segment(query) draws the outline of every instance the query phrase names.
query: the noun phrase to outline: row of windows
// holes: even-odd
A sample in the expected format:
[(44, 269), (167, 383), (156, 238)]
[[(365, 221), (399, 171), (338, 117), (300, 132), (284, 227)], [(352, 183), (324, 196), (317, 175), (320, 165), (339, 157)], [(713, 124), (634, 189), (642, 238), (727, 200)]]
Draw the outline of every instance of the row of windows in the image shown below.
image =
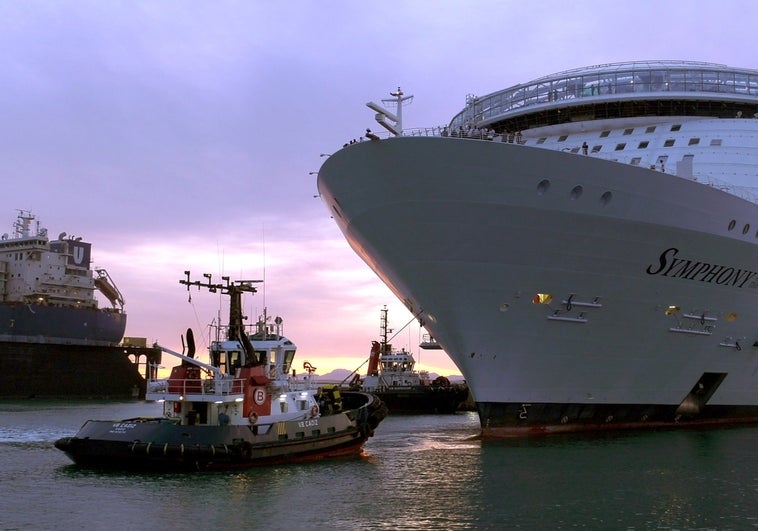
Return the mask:
[[(657, 126), (647, 126), (644, 134), (650, 134), (655, 132)], [(634, 134), (634, 128), (626, 128), (621, 135), (628, 136)], [(675, 124), (670, 127), (670, 132), (678, 132), (681, 128), (681, 124)], [(610, 134), (612, 130), (604, 130), (599, 135), (600, 138), (607, 138)], [(557, 142), (563, 142), (568, 139), (569, 135), (567, 134), (559, 136)], [(537, 140), (536, 144), (543, 144), (547, 139), (547, 137), (542, 137)], [(694, 144), (698, 143), (700, 139), (690, 139), (690, 145), (694, 145), (692, 140), (697, 140)], [(674, 140), (669, 140), (666, 142), (671, 142), (670, 146), (673, 145)]]
[[(692, 137), (687, 140), (687, 146), (692, 146), (699, 145), (702, 139), (698, 137)], [(666, 139), (663, 144), (663, 147), (675, 147), (677, 139), (671, 139)], [(627, 146), (627, 142), (621, 142), (615, 145), (614, 151), (623, 151)], [(710, 146), (722, 146), (722, 139), (715, 138), (710, 140)], [(645, 140), (646, 141), (640, 141), (636, 148), (637, 149), (645, 149), (649, 147), (649, 141)], [(600, 152), (604, 145), (593, 145), (589, 153), (596, 153)], [(547, 141), (548, 137), (542, 137), (537, 139), (536, 144), (538, 145), (543, 144)], [(557, 140), (557, 142), (563, 142), (567, 140), (569, 135), (562, 135)], [(579, 147), (575, 147), (570, 150), (571, 153), (578, 153), (580, 149)], [(608, 131), (604, 131), (599, 137), (607, 137)], [(623, 133), (626, 134), (632, 134), (625, 132), (633, 130), (629, 129)]]
[[(737, 222), (735, 219), (731, 220), (728, 226), (728, 230), (731, 232), (732, 231), (736, 228)], [(745, 223), (742, 228), (742, 234), (745, 235), (750, 231), (750, 225), (749, 223)], [(758, 230), (756, 230), (755, 237), (758, 238)]]
[[(546, 194), (551, 186), (551, 182), (547, 179), (544, 179), (537, 184), (537, 195), (542, 196)], [(581, 185), (577, 185), (570, 191), (569, 198), (573, 201), (578, 200), (583, 194), (583, 188)], [(600, 196), (599, 201), (602, 206), (605, 206), (609, 204), (613, 198), (612, 192), (606, 191)], [(727, 227), (730, 232), (736, 228), (737, 222), (736, 220), (732, 219)], [(750, 230), (750, 223), (745, 223), (742, 228), (742, 234), (747, 235)], [(755, 237), (758, 238), (758, 230), (756, 230)]]

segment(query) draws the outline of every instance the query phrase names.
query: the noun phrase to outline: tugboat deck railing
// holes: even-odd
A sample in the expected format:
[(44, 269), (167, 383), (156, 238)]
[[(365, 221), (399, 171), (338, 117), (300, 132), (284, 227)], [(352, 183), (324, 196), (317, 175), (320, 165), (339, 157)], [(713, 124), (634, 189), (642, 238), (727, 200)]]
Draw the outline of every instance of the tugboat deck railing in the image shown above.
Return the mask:
[(213, 401), (222, 400), (226, 402), (244, 398), (243, 394), (245, 379), (180, 379), (171, 378), (158, 380), (148, 380), (145, 399), (152, 400), (178, 400)]

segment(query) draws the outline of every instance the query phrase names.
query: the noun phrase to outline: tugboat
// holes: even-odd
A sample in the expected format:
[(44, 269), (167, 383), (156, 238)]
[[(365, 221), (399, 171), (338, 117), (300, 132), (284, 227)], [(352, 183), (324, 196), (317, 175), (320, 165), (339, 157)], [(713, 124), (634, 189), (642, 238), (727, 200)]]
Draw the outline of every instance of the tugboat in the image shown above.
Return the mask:
[(241, 297), (243, 293), (255, 293), (254, 281), (242, 280), (229, 282), (229, 277), (222, 277), (222, 283), (213, 283), (209, 274), (204, 275), (206, 281), (190, 281), (190, 271), (185, 271), (186, 278), (179, 281), (189, 289), (194, 286), (230, 296), (230, 316), (226, 338), (212, 341), (209, 350), (210, 364), (195, 359), (194, 337), (190, 328), (186, 332), (186, 353), (179, 353), (156, 344), (162, 351), (180, 359), (181, 364), (173, 368), (168, 378), (148, 380), (146, 399), (163, 403), (163, 418), (134, 418), (116, 421), (88, 420), (75, 436), (59, 439), (54, 445), (66, 453), (77, 465), (102, 468), (165, 470), (209, 470), (246, 468), (264, 464), (274, 464), (359, 454), (364, 443), (387, 414), (387, 408), (378, 397), (359, 391), (341, 391), (335, 386), (315, 386), (315, 368), (307, 360), (303, 365), (306, 373), (301, 380), (291, 367), (297, 347), (282, 334), (282, 320), (278, 316), (270, 326), (265, 312), (249, 336), (243, 324)]
[(469, 394), (467, 384), (452, 384), (445, 376), (439, 376), (432, 381), (428, 371), (415, 371), (415, 360), (412, 353), (403, 349), (395, 350), (388, 341), (388, 324), (387, 317), (388, 311), (385, 306), (381, 311), (380, 325), (381, 333), (381, 341), (373, 341), (366, 375), (362, 381), (357, 373), (353, 380), (350, 387), (374, 394), (386, 403), (390, 413), (419, 414), (450, 414), (456, 412), (467, 399)]

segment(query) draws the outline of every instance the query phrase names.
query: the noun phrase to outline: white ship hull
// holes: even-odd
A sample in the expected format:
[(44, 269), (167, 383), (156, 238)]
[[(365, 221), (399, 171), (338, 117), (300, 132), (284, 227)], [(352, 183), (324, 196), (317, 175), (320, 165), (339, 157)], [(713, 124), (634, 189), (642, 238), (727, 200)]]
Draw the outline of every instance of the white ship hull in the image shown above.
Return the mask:
[[(318, 174), (319, 193), (351, 246), (421, 321), (463, 373), (477, 402), (483, 435), (499, 436), (696, 423), (758, 421), (758, 239), (758, 205), (695, 181), (634, 165), (517, 144), (436, 137), (399, 137), (351, 145), (329, 157)], [(540, 293), (553, 296), (548, 304), (534, 303)]]

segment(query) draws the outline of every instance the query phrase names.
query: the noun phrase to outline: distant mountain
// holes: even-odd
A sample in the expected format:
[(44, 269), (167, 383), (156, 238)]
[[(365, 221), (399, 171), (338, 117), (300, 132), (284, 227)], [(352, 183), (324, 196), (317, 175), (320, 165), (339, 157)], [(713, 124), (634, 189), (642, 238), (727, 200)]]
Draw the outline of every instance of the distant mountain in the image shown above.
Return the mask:
[(323, 375), (319, 375), (319, 381), (328, 382), (339, 383), (348, 378), (352, 378), (352, 371), (345, 369), (336, 369), (332, 371)]

